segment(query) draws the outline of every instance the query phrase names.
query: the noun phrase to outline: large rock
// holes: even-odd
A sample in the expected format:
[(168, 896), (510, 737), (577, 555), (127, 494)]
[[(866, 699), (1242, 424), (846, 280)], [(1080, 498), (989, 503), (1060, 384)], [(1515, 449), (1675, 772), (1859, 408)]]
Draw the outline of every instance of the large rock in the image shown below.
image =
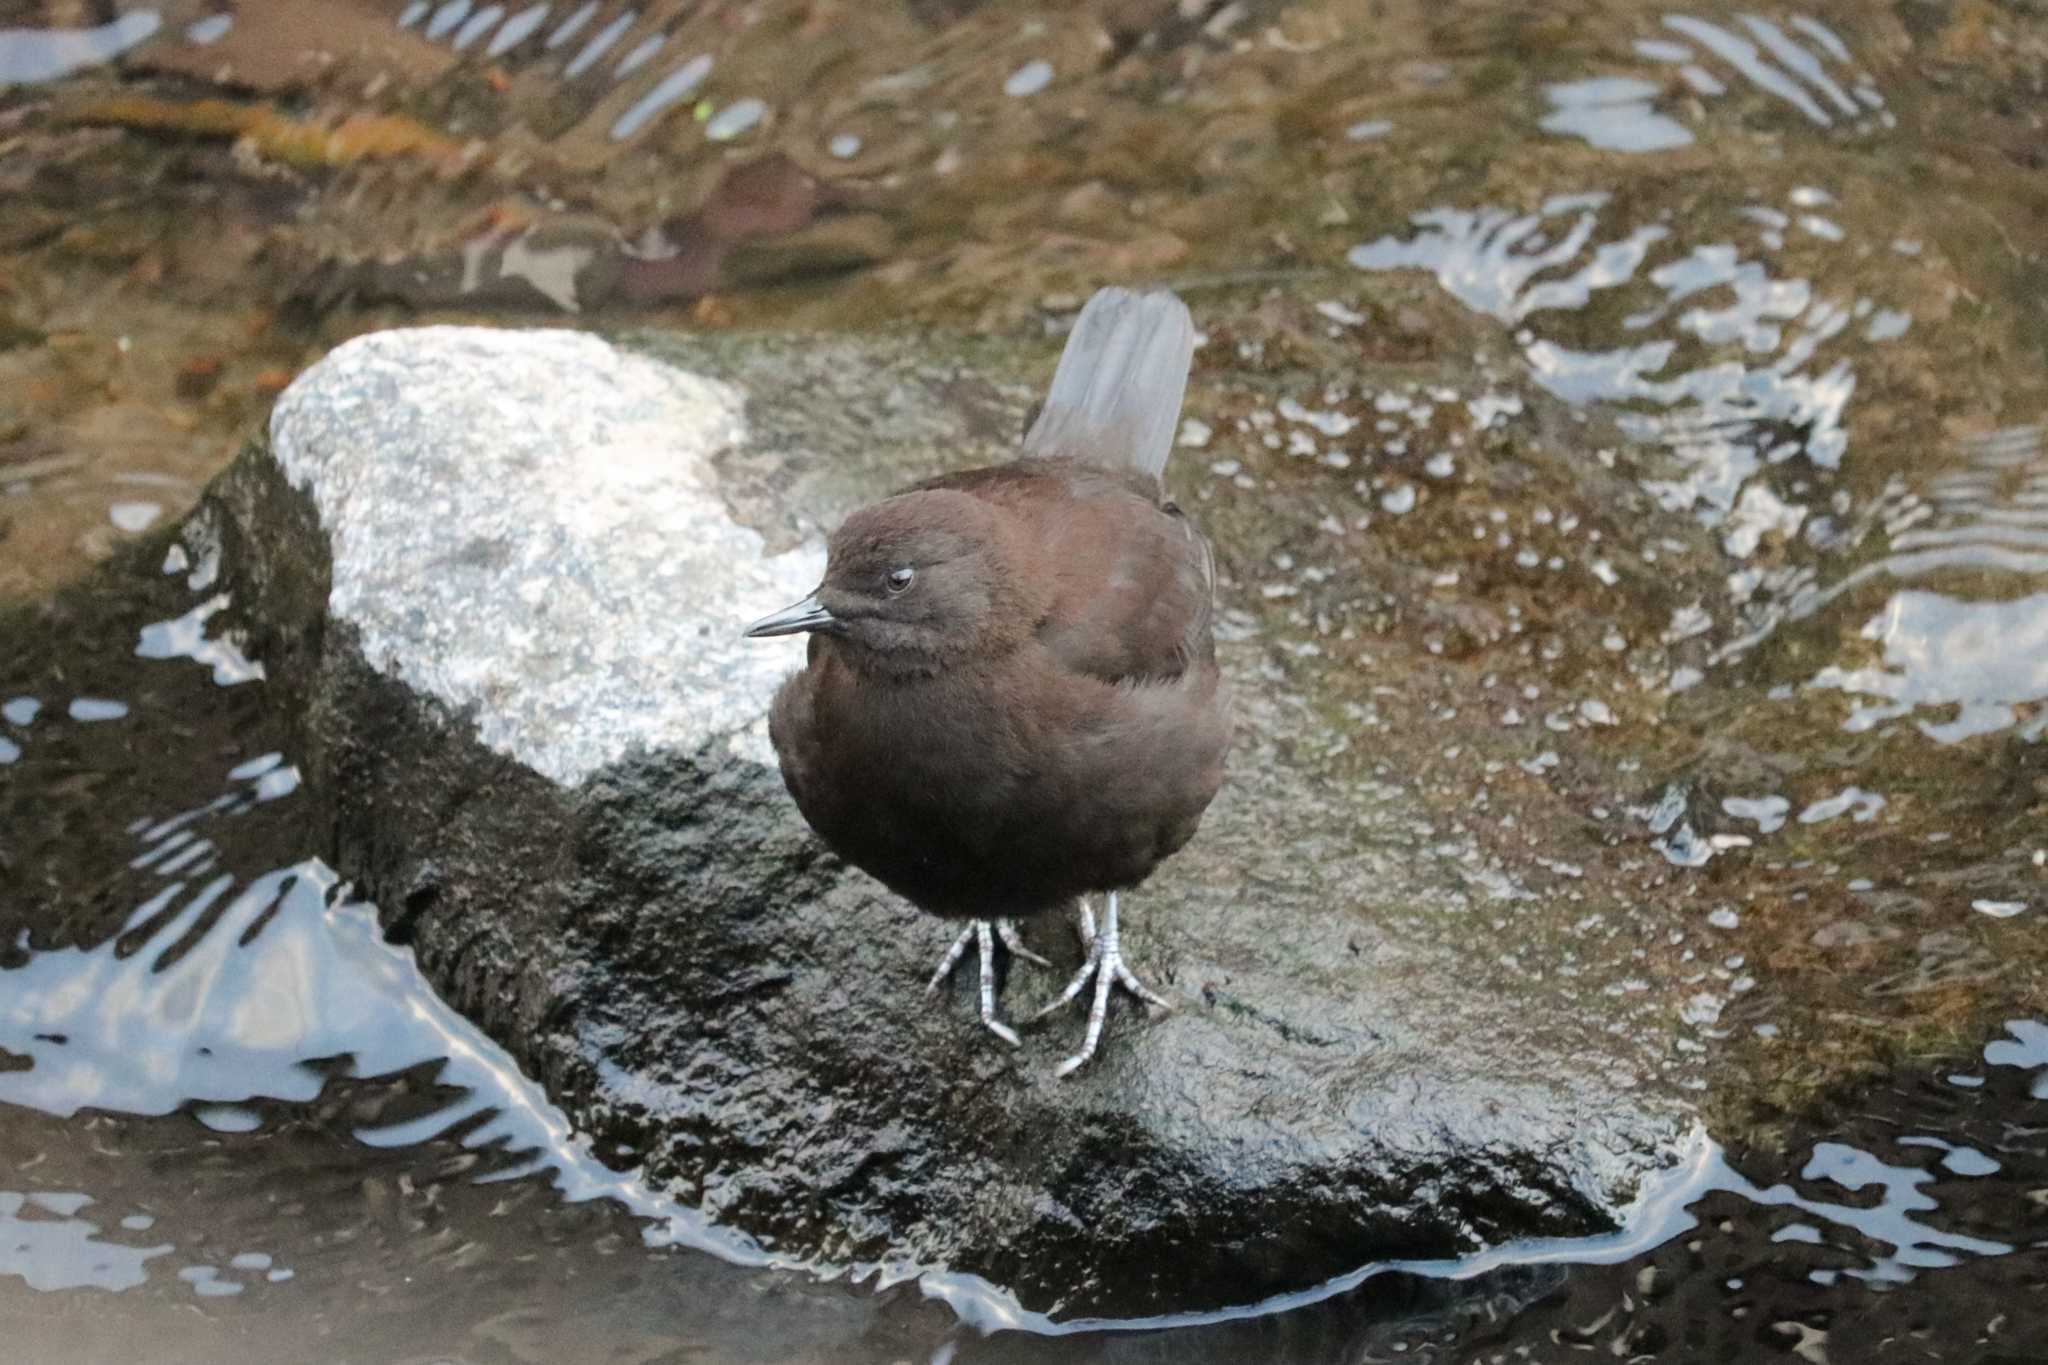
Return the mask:
[[(1128, 901), (1128, 949), (1177, 1010), (1151, 1019), (1120, 998), (1102, 1054), (1072, 1080), (1050, 1076), (1082, 1022), (1063, 1014), (1008, 1051), (975, 1025), (968, 979), (933, 1004), (921, 985), (950, 934), (822, 850), (785, 796), (765, 739), (764, 708), (801, 646), (740, 640), (742, 623), (809, 590), (821, 566), (816, 529), (908, 476), (1002, 458), (1020, 429), (1029, 389), (939, 360), (919, 340), (665, 343), (690, 369), (581, 334), (437, 328), (373, 334), (342, 346), (286, 392), (261, 443), (216, 484), (205, 508), (252, 644), (300, 722), (300, 762), (333, 836), (328, 856), (367, 891), (449, 1000), (506, 1043), (614, 1162), (639, 1164), (785, 1256), (967, 1271), (1059, 1313), (1142, 1312), (1248, 1302), (1382, 1258), (1448, 1256), (1512, 1238), (1603, 1230), (1690, 1123), (1658, 1069), (1673, 1050), (1673, 1011), (1625, 1013), (1619, 972), (1532, 970), (1588, 912), (1579, 891), (1540, 895), (1416, 812), (1407, 772), (1353, 753), (1336, 704), (1275, 664), (1265, 616), (1233, 608), (1223, 652), (1242, 702), (1232, 778), (1193, 845)], [(1005, 1010), (1022, 1019), (1077, 960), (1070, 925), (1046, 920), (1026, 934), (1061, 970), (1009, 972)]]

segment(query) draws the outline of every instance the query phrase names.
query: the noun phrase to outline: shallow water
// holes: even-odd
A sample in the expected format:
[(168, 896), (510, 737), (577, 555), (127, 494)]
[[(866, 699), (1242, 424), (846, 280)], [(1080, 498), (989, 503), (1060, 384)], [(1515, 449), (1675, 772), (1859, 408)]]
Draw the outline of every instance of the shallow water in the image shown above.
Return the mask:
[[(2048, 1084), (2039, 744), (2048, 734), (2048, 521), (2040, 154), (2048, 30), (2023, 7), (1590, 8), (1570, 34), (1515, 7), (1190, 6), (1128, 46), (1073, 16), (977, 12), (927, 29), (879, 9), (846, 41), (800, 14), (749, 27), (665, 5), (365, 3), (308, 11), (291, 3), (133, 8), (98, 26), (55, 4), (0, 32), (0, 193), (23, 196), (0, 240), (0, 596), (37, 601), (182, 513), (292, 370), (339, 336), (399, 318), (511, 305), (520, 317), (868, 326), (878, 317), (1055, 331), (1082, 286), (1117, 277), (1178, 283), (1215, 326), (1204, 355), (1274, 374), (1271, 390), (1191, 416), (1181, 451), (1213, 516), (1258, 528), (1257, 502), (1313, 487), (1331, 538), (1233, 565), (1232, 629), (1365, 679), (1330, 750), (1391, 731), (1443, 736), (1441, 817), (1486, 805), (1543, 832), (1492, 780), (1523, 775), (1638, 852), (1613, 894), (1696, 896), (1700, 926), (1616, 992), (1683, 978), (1687, 1084), (1741, 1095), (1622, 1235), (1432, 1266), (1370, 1267), (1299, 1300), (1199, 1324), (1051, 1325), (943, 1269), (782, 1267), (638, 1177), (631, 1152), (591, 1152), (498, 1046), (440, 1004), (319, 851), (319, 793), (301, 785), (256, 660), (219, 631), (218, 559), (198, 543), (51, 622), (0, 667), (0, 1307), (35, 1359), (277, 1359), (280, 1341), (335, 1359), (1083, 1360), (2032, 1359), (2048, 1348)], [(597, 296), (583, 268), (628, 239), (657, 258), (726, 155), (789, 147), (886, 230), (850, 278), (812, 257), (723, 274), (711, 299)], [(1488, 440), (1538, 424), (1554, 399), (1583, 423), (1583, 456), (1699, 530), (1698, 544), (1470, 479)], [(1501, 661), (1444, 705), (1410, 704), (1368, 658), (1457, 654), (1473, 600), (1510, 603)], [(1396, 565), (1425, 567), (1442, 615), (1373, 634), (1346, 565), (1364, 535)], [(293, 119), (356, 115), (394, 121), (309, 154)], [(1286, 306), (1375, 381), (1331, 386)], [(187, 129), (213, 96), (264, 114), (229, 140)], [(1561, 957), (1569, 973), (1625, 929), (1590, 912)], [(1553, 883), (1595, 896), (1600, 873), (1551, 849)], [(107, 109), (114, 95), (157, 98), (172, 112)], [(1481, 705), (1497, 745), (1451, 722)], [(362, 286), (362, 260), (403, 267)]]

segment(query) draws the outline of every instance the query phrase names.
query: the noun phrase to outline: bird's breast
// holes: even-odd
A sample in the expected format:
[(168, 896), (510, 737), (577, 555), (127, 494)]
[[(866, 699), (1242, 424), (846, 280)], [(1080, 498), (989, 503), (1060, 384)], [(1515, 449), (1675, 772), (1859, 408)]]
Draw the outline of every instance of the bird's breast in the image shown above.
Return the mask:
[(1020, 913), (1064, 903), (1076, 894), (1135, 884), (1190, 836), (1216, 789), (1229, 726), (1218, 705), (1212, 665), (1172, 680), (1123, 687), (1063, 669), (1044, 651), (1027, 649), (996, 664), (913, 679), (876, 679), (826, 655), (791, 684), (803, 699), (785, 706), (774, 732), (788, 784), (806, 818), (836, 851), (923, 907), (944, 914)]

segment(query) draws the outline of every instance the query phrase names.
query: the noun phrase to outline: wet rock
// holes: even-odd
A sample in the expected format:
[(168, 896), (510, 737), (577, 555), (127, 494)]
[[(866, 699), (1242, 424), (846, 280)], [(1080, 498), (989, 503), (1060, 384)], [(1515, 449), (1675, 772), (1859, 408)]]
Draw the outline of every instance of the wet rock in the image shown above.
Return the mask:
[[(644, 339), (629, 348), (575, 333), (432, 328), (360, 337), (303, 375), (278, 402), (270, 433), (215, 484), (201, 514), (226, 543), (227, 586), (293, 722), (331, 861), (360, 884), (450, 1001), (508, 1045), (610, 1159), (635, 1162), (782, 1255), (951, 1268), (1011, 1289), (1028, 1307), (1061, 1313), (1142, 1312), (1247, 1302), (1383, 1258), (1446, 1256), (1517, 1237), (1605, 1228), (1689, 1122), (1641, 1062), (1671, 1041), (1657, 1026), (1607, 1027), (1594, 988), (1502, 987), (1503, 904), (1540, 898), (1464, 862), (1418, 820), (1395, 778), (1334, 782), (1309, 756), (1329, 747), (1311, 696), (1265, 665), (1255, 630), (1232, 628), (1222, 648), (1244, 703), (1232, 778), (1194, 845), (1130, 900), (1128, 949), (1177, 1010), (1149, 1019), (1123, 1000), (1102, 1056), (1071, 1081), (1049, 1075), (1081, 1021), (1062, 1016), (1005, 1052), (975, 1026), (965, 986), (931, 1004), (919, 992), (949, 933), (824, 852), (781, 789), (762, 721), (772, 689), (800, 652), (738, 639), (742, 622), (808, 591), (821, 566), (817, 529), (907, 477), (1004, 456), (1047, 357), (971, 369), (931, 340)], [(1065, 976), (1019, 969), (1007, 980), (1007, 1012), (1020, 1019)], [(1079, 958), (1070, 926), (1048, 919), (1026, 934), (1063, 969)]]

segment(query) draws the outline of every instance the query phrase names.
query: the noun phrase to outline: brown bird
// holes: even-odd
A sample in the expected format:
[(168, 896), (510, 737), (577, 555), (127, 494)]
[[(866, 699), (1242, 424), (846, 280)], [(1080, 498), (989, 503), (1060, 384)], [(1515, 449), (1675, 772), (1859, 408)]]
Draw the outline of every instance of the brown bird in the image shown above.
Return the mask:
[[(1118, 898), (1190, 839), (1221, 784), (1231, 725), (1212, 638), (1214, 566), (1209, 545), (1160, 483), (1176, 430), (1193, 347), (1192, 321), (1174, 295), (1100, 290), (1078, 317), (1043, 406), (1015, 462), (928, 479), (852, 514), (830, 539), (825, 579), (813, 595), (748, 627), (750, 637), (810, 632), (806, 667), (785, 681), (771, 706), (770, 733), (785, 782), (806, 820), (834, 851), (928, 913), (973, 921), (951, 945), (928, 989), (943, 982), (973, 939), (980, 946), (982, 1022), (1012, 1045), (1019, 1039), (993, 1012), (994, 937), (1026, 958), (1012, 919), (1079, 904), (1087, 961), (1042, 1016), (1094, 986), (1084, 1044), (1057, 1072), (1078, 1069), (1097, 1049), (1113, 981), (1152, 1004), (1167, 1004), (1133, 977), (1119, 949)], [(1107, 897), (1099, 933), (1086, 897)]]

